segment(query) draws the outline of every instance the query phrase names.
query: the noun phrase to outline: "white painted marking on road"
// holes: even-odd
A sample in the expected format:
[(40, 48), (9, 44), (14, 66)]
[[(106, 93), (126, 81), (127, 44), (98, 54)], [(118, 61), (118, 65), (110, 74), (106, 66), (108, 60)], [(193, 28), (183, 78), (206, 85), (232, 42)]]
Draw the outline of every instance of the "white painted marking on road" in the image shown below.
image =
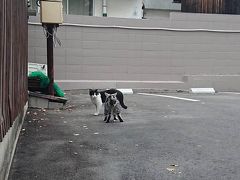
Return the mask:
[(184, 98), (173, 96), (164, 95), (156, 94), (141, 93), (137, 93), (140, 95), (153, 96), (162, 97), (175, 99), (187, 101), (195, 102), (199, 102), (200, 100), (185, 98)]
[(189, 90), (193, 93), (198, 94), (202, 93), (207, 94), (205, 93), (210, 94), (215, 94), (215, 89), (213, 88), (192, 88)]
[(131, 89), (117, 89), (120, 91), (124, 94), (133, 94), (133, 90)]
[(240, 95), (240, 93), (234, 92), (218, 92), (224, 94), (229, 94)]

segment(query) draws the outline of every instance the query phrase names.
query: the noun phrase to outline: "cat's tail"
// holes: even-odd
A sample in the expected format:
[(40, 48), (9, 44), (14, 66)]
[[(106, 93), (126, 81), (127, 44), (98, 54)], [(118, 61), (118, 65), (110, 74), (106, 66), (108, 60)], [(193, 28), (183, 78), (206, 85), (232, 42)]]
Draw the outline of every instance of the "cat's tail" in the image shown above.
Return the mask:
[(127, 109), (127, 106), (122, 102), (120, 102), (120, 105), (125, 109)]
[(122, 94), (118, 97), (119, 101), (119, 102), (122, 107), (122, 108), (127, 109), (127, 107), (124, 103), (123, 99), (123, 95)]

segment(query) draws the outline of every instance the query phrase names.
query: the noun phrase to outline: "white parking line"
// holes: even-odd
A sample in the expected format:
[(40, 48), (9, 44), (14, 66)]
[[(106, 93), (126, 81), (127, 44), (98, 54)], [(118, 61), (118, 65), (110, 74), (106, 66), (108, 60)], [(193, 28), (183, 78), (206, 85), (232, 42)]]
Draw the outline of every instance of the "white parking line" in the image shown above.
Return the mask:
[(240, 95), (240, 93), (234, 92), (220, 92), (218, 93), (227, 94)]
[(137, 93), (140, 95), (153, 96), (162, 97), (175, 99), (187, 101), (195, 102), (199, 102), (200, 100), (185, 98), (184, 98), (173, 96), (164, 95), (156, 94), (142, 93)]

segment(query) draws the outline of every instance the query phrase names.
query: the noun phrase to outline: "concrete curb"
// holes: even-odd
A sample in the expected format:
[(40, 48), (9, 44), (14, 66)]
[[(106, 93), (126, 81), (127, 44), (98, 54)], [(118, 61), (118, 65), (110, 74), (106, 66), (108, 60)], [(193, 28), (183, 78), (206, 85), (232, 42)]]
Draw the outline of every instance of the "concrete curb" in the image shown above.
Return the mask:
[[(15, 154), (16, 147), (18, 140), (22, 127), (25, 117), (28, 107), (28, 102), (27, 102), (23, 109), (23, 110), (22, 114), (17, 117), (16, 120), (11, 128), (8, 132), (6, 136), (5, 137), (5, 141), (7, 141), (7, 137), (9, 139), (8, 142), (5, 142), (8, 148), (5, 149), (5, 152), (2, 153), (5, 154), (4, 158), (3, 165), (6, 167), (1, 167), (1, 173), (2, 171), (5, 173), (0, 175), (0, 179), (8, 180), (9, 172), (10, 174), (10, 169), (12, 164), (13, 158)], [(11, 155), (7, 155), (6, 153), (10, 154)], [(13, 130), (16, 129), (16, 132)], [(5, 172), (4, 170), (5, 168)], [(9, 150), (11, 151), (8, 151)]]

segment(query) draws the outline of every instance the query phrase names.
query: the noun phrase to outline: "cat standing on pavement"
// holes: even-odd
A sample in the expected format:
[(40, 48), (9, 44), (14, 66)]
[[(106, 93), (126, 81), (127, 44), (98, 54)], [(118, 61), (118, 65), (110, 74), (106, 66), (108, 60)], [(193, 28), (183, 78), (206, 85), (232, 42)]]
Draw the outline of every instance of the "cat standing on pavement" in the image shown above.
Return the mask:
[(99, 115), (100, 111), (102, 107), (103, 102), (102, 104), (102, 102), (101, 95), (96, 88), (95, 90), (90, 89), (89, 92), (90, 98), (92, 102), (95, 106), (95, 111), (94, 115), (96, 116)]
[(121, 116), (120, 117), (121, 109), (120, 103), (119, 101), (116, 96), (117, 96), (117, 93), (113, 94), (109, 94), (105, 93), (106, 99), (106, 101), (104, 105), (104, 114), (105, 116), (104, 121), (106, 121), (106, 123), (109, 123), (111, 117), (113, 114), (113, 116), (115, 120), (117, 116), (119, 120), (121, 122), (123, 122), (123, 120)]
[(100, 91), (97, 89), (89, 89), (89, 92), (90, 98), (93, 104), (95, 105), (95, 110), (96, 108), (94, 115), (98, 116), (102, 107), (102, 104), (106, 102), (106, 94), (104, 93), (111, 94), (115, 94), (116, 92), (116, 97), (118, 100), (120, 105), (125, 109), (127, 109), (127, 107), (124, 103), (124, 98), (122, 92), (116, 89), (112, 89), (101, 91)]

